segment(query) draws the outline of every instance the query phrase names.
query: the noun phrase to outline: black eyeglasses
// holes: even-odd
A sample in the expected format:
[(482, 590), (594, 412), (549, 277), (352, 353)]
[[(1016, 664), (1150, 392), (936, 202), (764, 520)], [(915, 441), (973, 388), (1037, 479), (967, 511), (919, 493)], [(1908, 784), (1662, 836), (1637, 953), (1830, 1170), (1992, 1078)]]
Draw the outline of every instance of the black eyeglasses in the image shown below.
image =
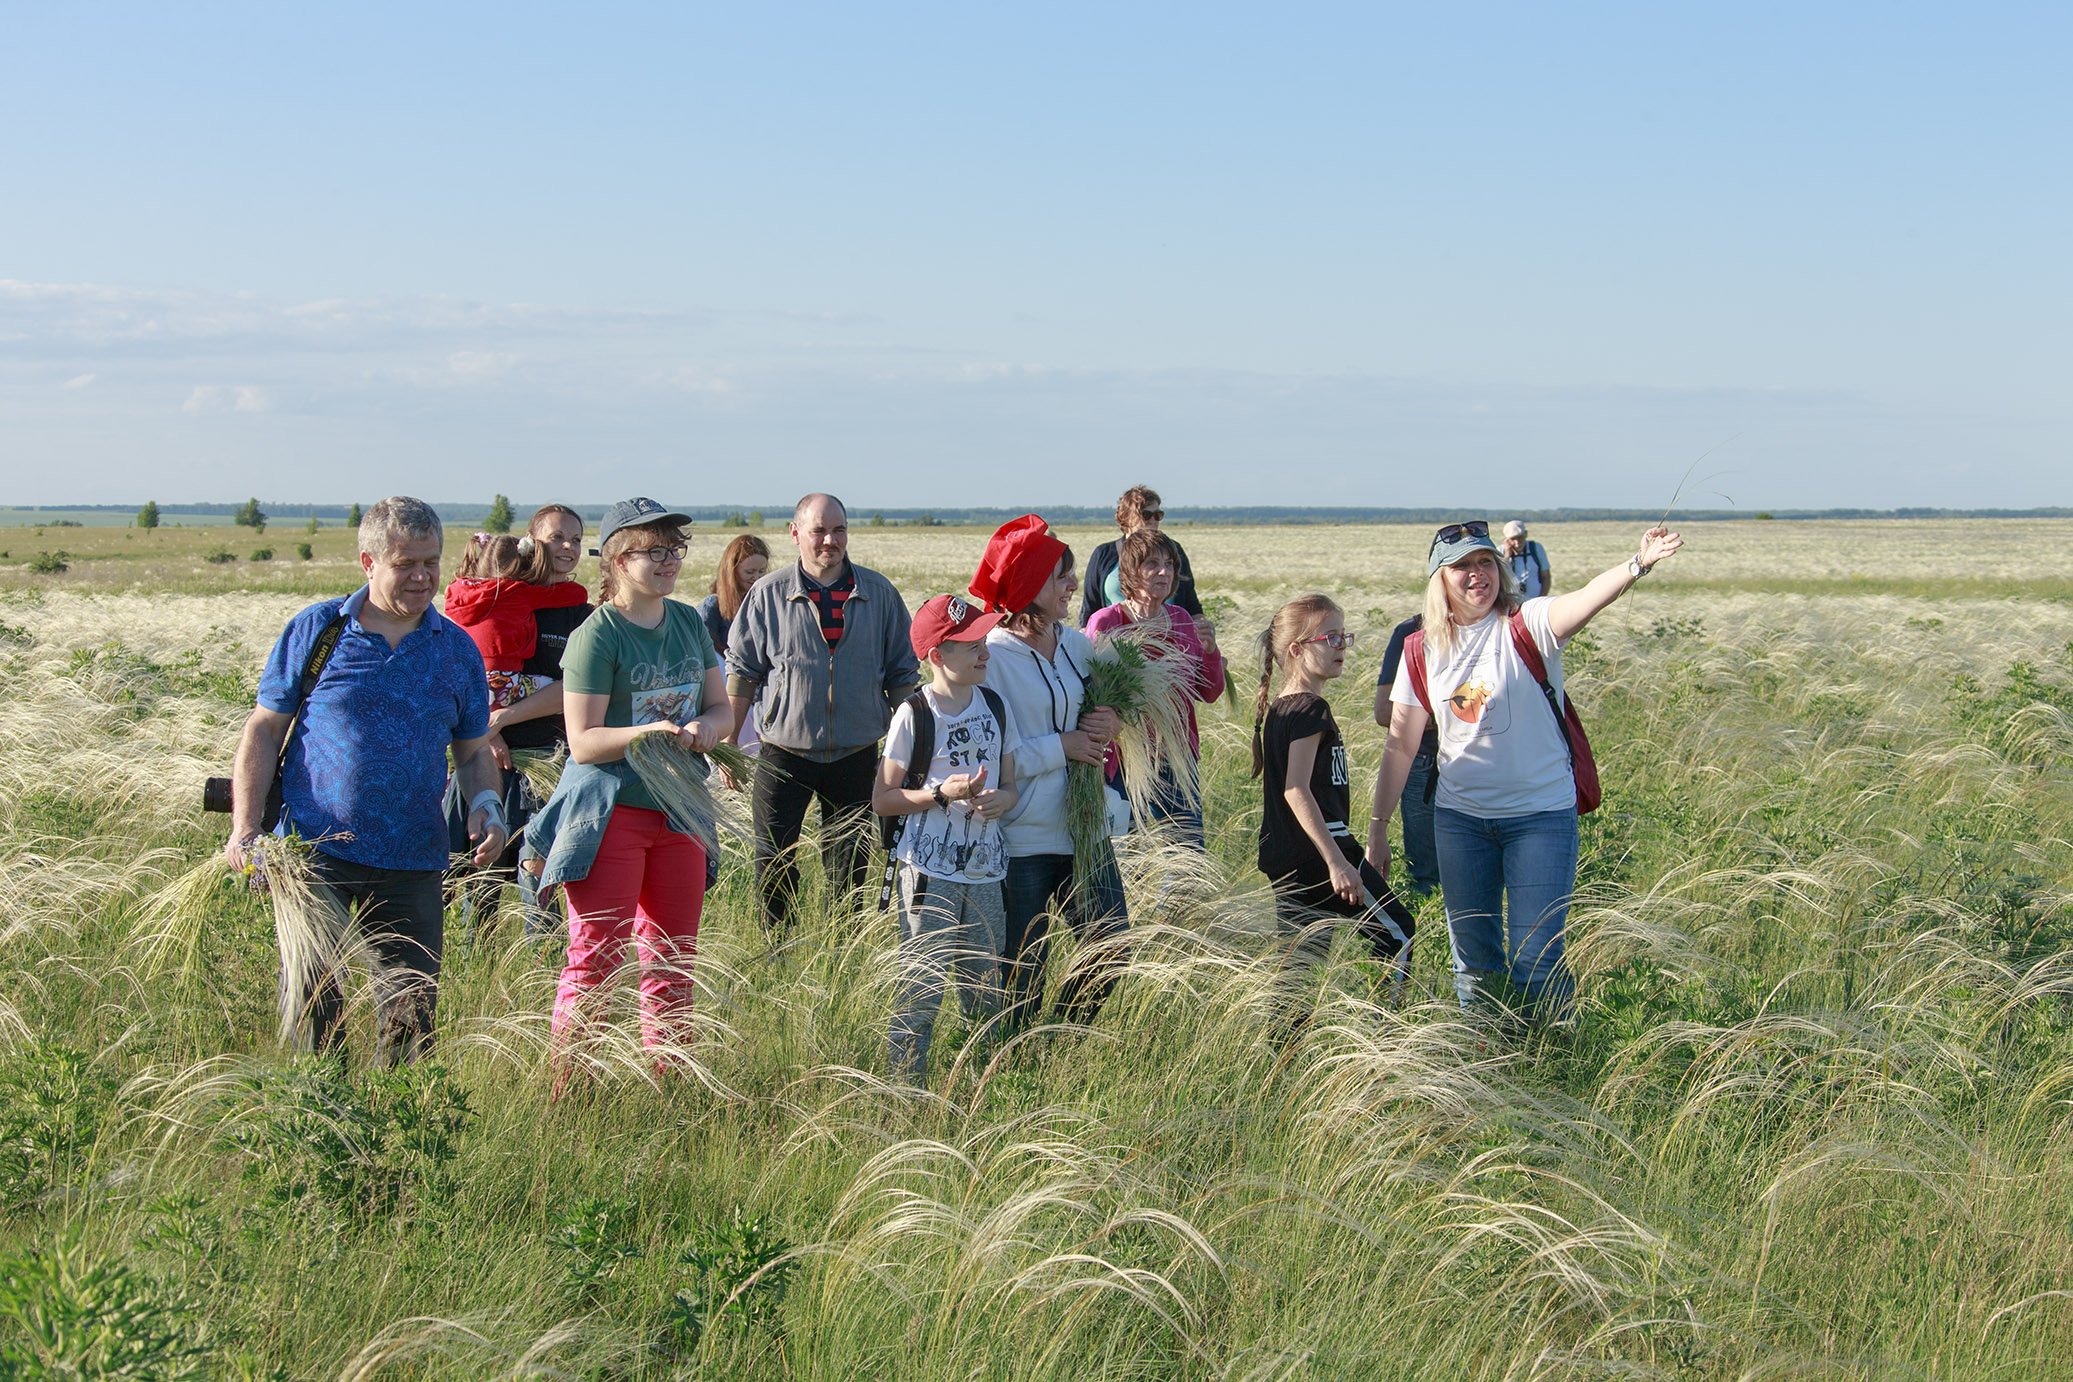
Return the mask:
[(644, 556), (652, 563), (659, 565), (669, 561), (682, 561), (688, 553), (687, 543), (638, 549), (629, 549), (627, 556)]
[(1430, 550), (1466, 537), (1489, 538), (1489, 523), (1485, 520), (1473, 520), (1463, 523), (1445, 525), (1439, 528), (1432, 542)]

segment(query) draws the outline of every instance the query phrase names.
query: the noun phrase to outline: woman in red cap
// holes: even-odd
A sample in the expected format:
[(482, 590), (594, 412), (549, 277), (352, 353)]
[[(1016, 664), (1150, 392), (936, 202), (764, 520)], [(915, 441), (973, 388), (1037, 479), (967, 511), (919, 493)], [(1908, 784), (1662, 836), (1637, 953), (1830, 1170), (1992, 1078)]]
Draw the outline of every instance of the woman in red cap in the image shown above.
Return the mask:
[(1072, 551), (1033, 513), (1004, 524), (992, 537), (969, 589), (976, 599), (1008, 616), (988, 635), (989, 683), (1004, 699), (1020, 735), (1014, 750), (1019, 800), (1003, 819), (1009, 860), (1004, 888), (1006, 934), (1003, 955), (1004, 1025), (1011, 1031), (1027, 1025), (1040, 1001), (1048, 910), (1055, 904), (1083, 948), (1060, 993), (1060, 1015), (1070, 1021), (1090, 1022), (1112, 986), (1128, 921), (1120, 874), (1105, 840), (1089, 888), (1073, 889), (1074, 852), (1066, 814), (1066, 764), (1075, 761), (1100, 766), (1118, 725), (1113, 709), (1082, 705), (1092, 665), (1092, 644), (1069, 623), (1072, 596), (1077, 589)]

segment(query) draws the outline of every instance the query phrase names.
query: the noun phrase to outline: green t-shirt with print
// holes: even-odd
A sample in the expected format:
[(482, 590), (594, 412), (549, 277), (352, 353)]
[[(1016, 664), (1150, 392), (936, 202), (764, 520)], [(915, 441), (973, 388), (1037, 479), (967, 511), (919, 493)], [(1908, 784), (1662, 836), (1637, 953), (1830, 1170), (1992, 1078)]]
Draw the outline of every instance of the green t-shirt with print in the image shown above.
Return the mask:
[[(666, 599), (663, 620), (655, 629), (643, 629), (612, 604), (603, 604), (569, 636), (561, 664), (567, 693), (609, 695), (604, 725), (617, 728), (668, 720), (682, 725), (701, 714), (706, 672), (723, 665), (694, 606)], [(663, 809), (644, 784), (623, 787), (617, 799), (619, 805), (655, 810)]]

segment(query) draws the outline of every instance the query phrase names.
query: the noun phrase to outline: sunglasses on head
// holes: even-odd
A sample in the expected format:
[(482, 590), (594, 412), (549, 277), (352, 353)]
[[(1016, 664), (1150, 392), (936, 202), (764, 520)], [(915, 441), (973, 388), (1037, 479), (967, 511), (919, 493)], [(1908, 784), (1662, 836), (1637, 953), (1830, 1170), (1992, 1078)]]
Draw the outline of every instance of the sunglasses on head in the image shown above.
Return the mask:
[(1442, 545), (1458, 541), (1465, 537), (1489, 538), (1489, 523), (1485, 520), (1473, 520), (1463, 523), (1445, 525), (1438, 529), (1431, 546), (1434, 550)]

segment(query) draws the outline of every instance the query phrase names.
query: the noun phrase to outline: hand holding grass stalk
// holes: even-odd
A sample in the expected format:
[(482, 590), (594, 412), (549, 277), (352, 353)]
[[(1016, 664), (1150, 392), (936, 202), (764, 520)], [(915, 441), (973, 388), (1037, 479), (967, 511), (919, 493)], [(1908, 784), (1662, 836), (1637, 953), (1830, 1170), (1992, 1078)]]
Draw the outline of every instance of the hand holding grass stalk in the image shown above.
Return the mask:
[[(1162, 766), (1187, 801), (1199, 799), (1197, 764), (1188, 749), (1187, 715), (1193, 671), (1187, 655), (1166, 630), (1155, 626), (1135, 625), (1118, 631), (1096, 646), (1083, 705), (1112, 709), (1116, 720), (1115, 744), (1132, 810), (1141, 820), (1148, 815)], [(1067, 822), (1074, 848), (1076, 881), (1086, 880), (1108, 836), (1108, 823), (1101, 764), (1075, 760), (1067, 764)]]
[(674, 822), (689, 829), (711, 855), (719, 849), (718, 829), (723, 825), (739, 834), (739, 827), (726, 817), (708, 785), (715, 766), (737, 781), (749, 774), (751, 759), (740, 747), (719, 740), (716, 734), (706, 752), (697, 752), (686, 745), (682, 734), (649, 733), (636, 736), (628, 745), (626, 758)]

